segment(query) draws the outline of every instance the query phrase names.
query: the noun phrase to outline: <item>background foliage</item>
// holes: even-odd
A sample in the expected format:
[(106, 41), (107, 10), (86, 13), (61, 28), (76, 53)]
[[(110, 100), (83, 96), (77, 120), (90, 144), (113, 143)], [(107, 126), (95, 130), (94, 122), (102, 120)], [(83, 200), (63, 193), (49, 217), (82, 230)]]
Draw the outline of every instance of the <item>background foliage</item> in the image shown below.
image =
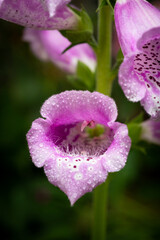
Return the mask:
[[(92, 216), (91, 208), (92, 202), (92, 193), (88, 193), (79, 200), (74, 207), (71, 207), (67, 198), (59, 189), (51, 185), (44, 174), (43, 169), (36, 168), (32, 163), (29, 154), (25, 136), (30, 127), (32, 121), (36, 118), (40, 116), (39, 110), (45, 99), (52, 95), (73, 87), (64, 74), (50, 63), (43, 63), (34, 57), (29, 48), (28, 44), (22, 41), (23, 28), (1, 20), (0, 25), (1, 29), (0, 40), (1, 63), (0, 66), (0, 103), (1, 107), (0, 130), (1, 135), (0, 139), (1, 155), (1, 179), (0, 218), (1, 234), (4, 240), (46, 240), (57, 239), (72, 240), (89, 239)], [(108, 179), (109, 183), (109, 201), (108, 206), (109, 210), (108, 221), (108, 240), (120, 239), (127, 240), (155, 240), (160, 238), (159, 206), (160, 196), (159, 190), (160, 148), (143, 142), (133, 146), (130, 152), (126, 167), (118, 173), (110, 174)], [(114, 83), (113, 93), (112, 94), (117, 104), (119, 112), (118, 121), (126, 122), (142, 111), (139, 105), (128, 102), (124, 96), (118, 84), (116, 79)], [(90, 14), (96, 28), (96, 15), (97, 1), (83, 1), (83, 3)], [(82, 1), (72, 1), (80, 5)], [(142, 151), (145, 146), (147, 152)]]

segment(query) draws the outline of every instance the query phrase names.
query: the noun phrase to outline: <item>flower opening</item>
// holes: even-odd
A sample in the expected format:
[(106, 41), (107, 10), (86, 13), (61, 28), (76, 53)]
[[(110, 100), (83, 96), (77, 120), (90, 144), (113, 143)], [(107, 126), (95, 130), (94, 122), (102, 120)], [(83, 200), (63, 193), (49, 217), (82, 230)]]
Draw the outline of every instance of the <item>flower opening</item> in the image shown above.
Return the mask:
[(53, 185), (58, 186), (61, 190), (65, 192), (72, 205), (79, 198), (87, 192), (90, 192), (95, 187), (105, 181), (109, 172), (117, 171), (124, 167), (130, 147), (130, 139), (128, 135), (128, 131), (126, 125), (116, 122), (117, 112), (116, 105), (112, 99), (97, 92), (91, 93), (87, 91), (67, 91), (60, 94), (54, 95), (45, 102), (41, 110), (41, 114), (45, 119), (40, 118), (34, 121), (31, 128), (27, 134), (27, 138), (31, 156), (33, 161), (36, 166), (40, 167), (44, 166), (45, 172), (49, 180)]

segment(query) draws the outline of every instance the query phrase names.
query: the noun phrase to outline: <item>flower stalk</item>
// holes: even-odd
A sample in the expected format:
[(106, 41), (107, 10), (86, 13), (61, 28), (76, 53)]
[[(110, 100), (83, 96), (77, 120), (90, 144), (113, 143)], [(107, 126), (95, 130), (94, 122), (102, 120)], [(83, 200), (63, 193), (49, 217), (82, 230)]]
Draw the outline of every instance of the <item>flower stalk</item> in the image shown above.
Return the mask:
[[(112, 15), (111, 8), (108, 6), (104, 6), (99, 10), (98, 17), (98, 39), (97, 58), (97, 74), (96, 91), (100, 92), (104, 94), (109, 95), (111, 94), (112, 82), (110, 75), (111, 77), (111, 39), (112, 33), (111, 35), (112, 27)], [(99, 5), (102, 1), (103, 0), (99, 0)]]
[[(98, 17), (98, 38), (97, 61), (97, 66), (96, 91), (100, 92), (107, 95), (111, 95), (112, 86), (111, 71), (111, 53), (112, 19), (112, 15), (111, 8), (108, 6), (104, 6), (99, 10)], [(107, 214), (107, 201), (108, 183), (108, 179), (107, 181), (95, 189), (93, 195), (93, 223), (92, 228), (93, 226), (92, 235), (92, 240), (106, 240), (106, 236)], [(102, 0), (99, 0), (99, 5), (101, 4)]]

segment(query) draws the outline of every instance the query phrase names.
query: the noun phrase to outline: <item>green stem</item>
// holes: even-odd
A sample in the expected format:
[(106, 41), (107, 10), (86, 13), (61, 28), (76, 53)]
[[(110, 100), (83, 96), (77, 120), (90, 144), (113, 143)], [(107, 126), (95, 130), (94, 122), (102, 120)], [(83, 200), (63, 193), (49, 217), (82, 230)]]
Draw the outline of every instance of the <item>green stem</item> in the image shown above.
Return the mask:
[[(111, 10), (109, 6), (104, 6), (99, 10), (98, 21), (98, 38), (97, 61), (97, 74), (96, 91), (100, 92), (104, 94), (109, 95), (111, 94), (112, 85), (111, 74), (111, 54), (112, 20), (112, 15)], [(106, 240), (106, 236), (107, 214), (107, 201), (108, 183), (108, 179), (106, 182), (99, 186), (94, 190), (93, 197), (93, 223), (92, 240)], [(102, 1), (103, 0), (99, 0), (99, 5)]]
[(94, 217), (93, 220), (93, 224), (92, 239), (95, 240), (106, 240), (106, 234), (107, 216), (107, 201), (108, 183), (108, 179), (106, 182), (96, 188), (93, 193), (93, 213)]
[[(111, 92), (112, 85), (111, 76), (111, 43), (112, 33), (111, 35), (112, 27), (112, 15), (111, 8), (108, 6), (104, 6), (99, 10), (98, 19), (98, 40), (97, 59), (97, 76), (96, 89), (97, 91), (110, 96)], [(99, 5), (102, 1), (103, 0), (99, 0)]]

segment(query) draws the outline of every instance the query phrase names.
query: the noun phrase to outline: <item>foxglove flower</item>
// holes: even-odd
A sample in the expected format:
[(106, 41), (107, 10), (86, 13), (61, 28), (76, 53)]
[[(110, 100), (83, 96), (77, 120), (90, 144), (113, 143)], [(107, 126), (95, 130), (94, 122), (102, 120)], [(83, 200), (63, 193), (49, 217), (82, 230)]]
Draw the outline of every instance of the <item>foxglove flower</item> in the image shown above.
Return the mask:
[(80, 44), (73, 47), (64, 53), (63, 52), (66, 48), (70, 46), (70, 42), (67, 38), (63, 37), (61, 33), (59, 31), (55, 30), (36, 30), (27, 28), (25, 30), (23, 39), (26, 41), (30, 42), (32, 51), (34, 52), (37, 57), (38, 57), (42, 60), (50, 60), (59, 67), (65, 71), (69, 72), (70, 73), (74, 73), (76, 72), (77, 62), (80, 61), (84, 63), (93, 71), (95, 70), (96, 64), (96, 58), (94, 53), (91, 47), (87, 44)]
[(117, 0), (115, 7), (115, 22), (118, 36), (119, 40), (124, 56), (124, 60), (120, 68), (119, 73), (119, 82), (127, 98), (133, 102), (140, 101), (145, 110), (149, 114), (154, 118), (160, 118), (160, 11), (144, 0)]
[(160, 121), (155, 121), (151, 119), (150, 119), (146, 121), (141, 123), (142, 130), (141, 139), (149, 142), (152, 143), (160, 145)]
[[(117, 116), (117, 109), (115, 103), (112, 99), (97, 92), (79, 91), (66, 91), (51, 97), (42, 105), (41, 114), (43, 118), (39, 118), (34, 121), (31, 128), (28, 133), (27, 137), (30, 153), (34, 164), (38, 167), (44, 166), (44, 170), (50, 182), (54, 185), (59, 187), (68, 197), (72, 205), (83, 195), (87, 192), (89, 192), (98, 185), (105, 181), (109, 172), (119, 171), (125, 164), (131, 143), (126, 125), (120, 123), (115, 121)], [(102, 128), (101, 134), (89, 134), (90, 130), (97, 131), (97, 123), (101, 130)]]
[(73, 13), (73, 12), (65, 5), (71, 1), (72, 0), (17, 0), (0, 0), (0, 18), (20, 25), (32, 28), (41, 29), (75, 29), (78, 23), (78, 16)]

